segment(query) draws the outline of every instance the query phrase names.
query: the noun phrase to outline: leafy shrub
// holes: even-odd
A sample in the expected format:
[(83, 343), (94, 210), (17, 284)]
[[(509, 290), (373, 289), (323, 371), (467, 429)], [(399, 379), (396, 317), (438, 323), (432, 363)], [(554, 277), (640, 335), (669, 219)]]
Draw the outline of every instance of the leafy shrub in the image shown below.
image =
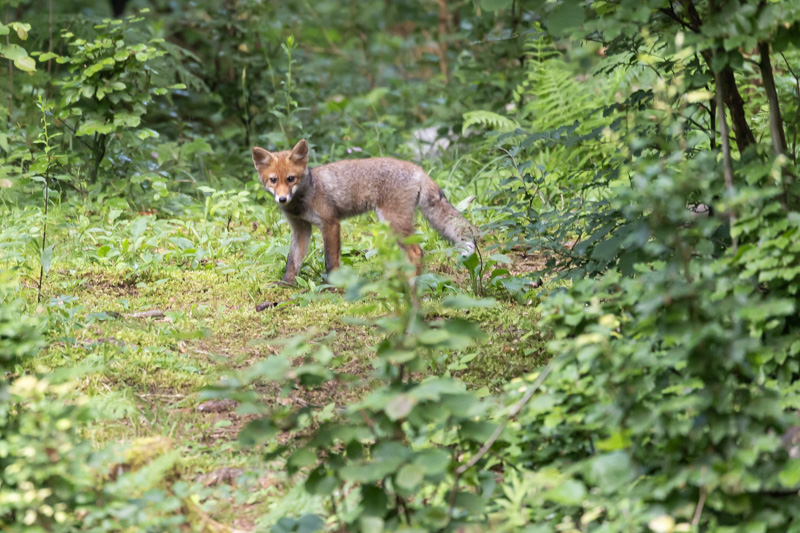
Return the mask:
[(8, 291), (11, 279), (7, 271), (0, 271), (0, 406), (0, 524), (4, 531), (122, 531), (131, 526), (139, 530), (159, 529), (182, 522), (179, 499), (167, 493), (161, 485), (175, 459), (168, 454), (130, 472), (124, 472), (130, 467), (124, 455), (112, 449), (97, 451), (81, 435), (81, 425), (91, 420), (91, 408), (86, 398), (75, 395), (69, 383), (54, 383), (46, 376), (19, 373), (22, 364), (37, 354), (44, 344), (38, 320), (21, 313), (21, 302), (12, 298)]

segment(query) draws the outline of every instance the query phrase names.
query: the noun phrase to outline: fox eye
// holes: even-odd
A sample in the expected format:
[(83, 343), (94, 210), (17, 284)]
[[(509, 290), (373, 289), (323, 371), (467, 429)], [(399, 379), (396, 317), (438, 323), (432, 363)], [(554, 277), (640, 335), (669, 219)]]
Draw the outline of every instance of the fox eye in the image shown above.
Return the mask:
[(291, 183), (292, 182), (295, 180), (295, 176), (291, 175), (287, 177), (287, 182)]
[(277, 178), (273, 177), (272, 177), (270, 178), (269, 179), (270, 183), (274, 184), (277, 183)]

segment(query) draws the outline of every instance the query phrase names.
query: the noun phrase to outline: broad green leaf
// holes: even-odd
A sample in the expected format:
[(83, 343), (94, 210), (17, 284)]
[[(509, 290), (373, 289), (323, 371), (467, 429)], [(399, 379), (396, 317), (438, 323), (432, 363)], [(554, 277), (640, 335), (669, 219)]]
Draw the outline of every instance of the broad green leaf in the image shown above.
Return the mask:
[(795, 458), (788, 461), (778, 475), (778, 480), (782, 486), (793, 489), (796, 489), (800, 484), (800, 459)]
[(514, 0), (479, 0), (480, 7), (488, 11), (495, 11), (508, 8), (512, 6)]
[(386, 406), (385, 411), (387, 416), (392, 420), (398, 420), (402, 418), (406, 418), (416, 404), (416, 399), (409, 395), (405, 394), (397, 394)]
[(590, 461), (590, 465), (588, 476), (593, 485), (600, 487), (604, 490), (610, 492), (630, 482), (635, 476), (634, 467), (627, 453), (620, 451), (616, 451), (610, 453), (599, 455)]
[(386, 513), (386, 511), (389, 500), (383, 488), (370, 484), (361, 488), (362, 496), (361, 503), (364, 508), (364, 514), (368, 516), (383, 517)]
[(586, 488), (579, 480), (569, 479), (544, 493), (544, 499), (564, 505), (573, 506), (577, 506), (582, 504), (586, 496)]
[(460, 491), (456, 493), (455, 502), (456, 507), (467, 510), (473, 516), (479, 515), (484, 512), (484, 500), (479, 496), (470, 492)]
[(423, 479), (425, 474), (425, 469), (419, 465), (414, 463), (403, 465), (398, 472), (395, 479), (398, 486), (408, 491), (413, 491)]
[(27, 51), (20, 46), (15, 44), (5, 45), (0, 44), (0, 54), (6, 58), (13, 61), (28, 57)]
[(50, 268), (53, 254), (54, 246), (56, 245), (52, 245), (43, 249), (41, 253), (40, 263), (43, 269), (45, 274), (47, 274)]
[(26, 57), (14, 60), (14, 65), (19, 69), (26, 72), (34, 72), (36, 69), (36, 64), (35, 60), (31, 57)]
[(480, 308), (489, 308), (494, 306), (497, 302), (492, 298), (488, 298), (476, 299), (462, 293), (444, 298), (442, 302), (445, 306), (457, 309)]

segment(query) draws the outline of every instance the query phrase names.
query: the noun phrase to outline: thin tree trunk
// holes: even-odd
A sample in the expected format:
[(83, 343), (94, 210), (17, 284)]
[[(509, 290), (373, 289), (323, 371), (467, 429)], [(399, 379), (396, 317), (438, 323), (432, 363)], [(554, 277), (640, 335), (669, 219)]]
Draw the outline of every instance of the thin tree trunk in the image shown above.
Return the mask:
[(760, 58), (759, 64), (761, 72), (764, 89), (766, 93), (769, 106), (769, 126), (773, 147), (777, 155), (785, 154), (787, 147), (782, 118), (771, 65), (770, 57), (769, 44), (765, 42), (759, 42), (758, 47)]
[[(749, 126), (744, 109), (744, 102), (736, 85), (734, 73), (730, 66), (726, 66), (719, 72), (714, 71), (712, 60), (715, 53), (711, 50), (703, 50), (701, 53), (709, 67), (714, 73), (718, 88), (723, 86), (723, 101), (730, 111), (731, 123), (738, 149), (742, 153), (748, 145), (755, 144), (755, 138)], [(680, 3), (689, 19), (685, 24), (695, 32), (700, 33), (703, 22), (692, 0), (681, 0)], [(717, 7), (716, 2), (710, 1), (711, 12), (717, 12), (721, 9)]]
[[(716, 97), (718, 116), (719, 129), (723, 155), (723, 171), (725, 187), (729, 195), (733, 192), (733, 169), (729, 136), (727, 121), (725, 114), (725, 94), (727, 87), (722, 78), (722, 73), (720, 72), (715, 74), (717, 84), (716, 89)], [(734, 224), (736, 220), (733, 210), (729, 208), (728, 213), (733, 250), (734, 254), (738, 251), (737, 239), (733, 235)]]
[[(723, 98), (724, 104), (728, 107), (731, 117), (731, 123), (738, 149), (741, 154), (747, 147), (755, 143), (755, 138), (748, 124), (744, 107), (744, 101), (739, 92), (735, 80), (733, 70), (727, 66), (718, 73), (714, 73), (718, 86), (723, 88)], [(711, 68), (710, 59), (708, 63)]]
[[(13, 66), (13, 62), (9, 58), (8, 63), (8, 69), (9, 75), (8, 79), (9, 91), (9, 100), (8, 123), (9, 125), (13, 124), (13, 106), (14, 96), (13, 73), (14, 75)], [(4, 6), (4, 23), (6, 26), (9, 24), (8, 5)], [(6, 45), (9, 46), (10, 42), (10, 38), (9, 34), (6, 34)]]
[(445, 79), (445, 83), (449, 82), (449, 70), (447, 60), (447, 37), (449, 33), (450, 23), (450, 17), (447, 5), (447, 0), (438, 0), (439, 11), (438, 18), (439, 56), (440, 70)]
[[(48, 52), (52, 54), (53, 48), (53, 0), (48, 0), (49, 12), (49, 41)], [(51, 58), (48, 62), (47, 71), (50, 76), (51, 72), (53, 61)]]

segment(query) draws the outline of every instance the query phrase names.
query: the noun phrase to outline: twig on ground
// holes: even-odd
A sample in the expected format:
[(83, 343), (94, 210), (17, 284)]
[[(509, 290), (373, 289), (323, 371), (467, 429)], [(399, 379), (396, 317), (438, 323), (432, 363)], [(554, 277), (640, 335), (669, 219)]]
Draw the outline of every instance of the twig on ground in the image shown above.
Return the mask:
[(131, 314), (130, 317), (138, 319), (147, 318), (164, 318), (165, 314), (162, 310), (149, 310), (147, 311), (139, 312)]

